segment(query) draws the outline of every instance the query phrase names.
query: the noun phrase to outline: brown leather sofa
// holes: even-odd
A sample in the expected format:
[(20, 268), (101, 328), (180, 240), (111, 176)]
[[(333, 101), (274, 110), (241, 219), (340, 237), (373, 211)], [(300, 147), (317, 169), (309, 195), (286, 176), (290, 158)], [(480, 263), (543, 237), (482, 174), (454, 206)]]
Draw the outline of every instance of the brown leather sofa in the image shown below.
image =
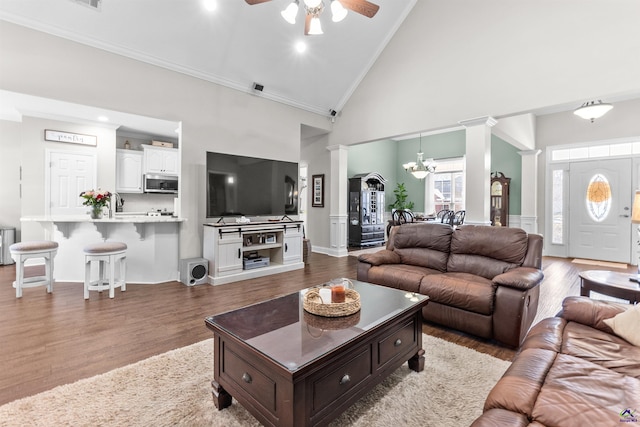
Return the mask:
[(523, 229), (467, 225), (454, 229), (448, 224), (435, 223), (414, 223), (393, 227), (385, 250), (359, 256), (357, 275), (358, 280), (379, 284), (429, 296), (431, 301), (422, 313), (425, 320), (485, 338), (494, 339), (510, 347), (519, 347), (536, 314), (539, 295), (539, 285), (543, 278), (541, 269), (542, 247), (542, 235), (527, 234)]
[(640, 348), (615, 335), (603, 321), (633, 306), (594, 300), (578, 296), (564, 299), (562, 312), (556, 317), (544, 319), (532, 328), (512, 364), (486, 398), (483, 415), (473, 422), (472, 427), (501, 426), (566, 426), (570, 427), (636, 425), (640, 420)]

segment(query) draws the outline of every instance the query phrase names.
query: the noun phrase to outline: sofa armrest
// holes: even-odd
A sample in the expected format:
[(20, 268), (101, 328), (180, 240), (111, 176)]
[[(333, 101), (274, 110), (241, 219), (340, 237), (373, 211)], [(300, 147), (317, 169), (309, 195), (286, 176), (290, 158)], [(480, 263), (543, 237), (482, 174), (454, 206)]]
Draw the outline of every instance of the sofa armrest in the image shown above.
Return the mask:
[(558, 315), (568, 321), (572, 321), (598, 329), (608, 333), (613, 333), (612, 329), (602, 321), (613, 317), (627, 309), (629, 305), (612, 302), (608, 301), (596, 300), (581, 296), (569, 296), (564, 299), (562, 305), (562, 310)]
[(361, 262), (367, 263), (376, 266), (386, 264), (400, 264), (401, 262), (400, 256), (396, 252), (385, 249), (374, 253), (366, 254), (359, 255), (358, 260)]
[(529, 289), (535, 286), (541, 282), (544, 276), (541, 270), (529, 267), (517, 267), (493, 278), (492, 282), (496, 285), (508, 287), (523, 290)]

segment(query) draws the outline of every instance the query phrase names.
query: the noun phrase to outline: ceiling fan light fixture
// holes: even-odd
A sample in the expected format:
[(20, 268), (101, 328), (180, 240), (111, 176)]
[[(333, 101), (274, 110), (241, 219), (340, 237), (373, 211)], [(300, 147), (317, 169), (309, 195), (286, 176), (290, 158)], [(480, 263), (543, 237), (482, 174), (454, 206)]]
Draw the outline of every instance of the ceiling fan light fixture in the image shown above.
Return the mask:
[(295, 24), (297, 12), (298, 12), (299, 4), (299, 0), (294, 0), (288, 5), (286, 9), (281, 12), (282, 17), (289, 23), (291, 24)]
[(322, 35), (323, 33), (320, 20), (318, 16), (314, 16), (311, 18), (308, 35)]
[(590, 120), (592, 123), (596, 119), (601, 117), (614, 107), (612, 104), (604, 103), (600, 100), (596, 101), (592, 101), (586, 102), (580, 107), (574, 110), (574, 114), (586, 120)]
[(317, 8), (322, 2), (322, 0), (304, 0), (305, 5), (309, 8)]
[(348, 12), (346, 8), (342, 5), (340, 1), (336, 0), (331, 0), (332, 21), (335, 22), (339, 22), (343, 20), (346, 16)]

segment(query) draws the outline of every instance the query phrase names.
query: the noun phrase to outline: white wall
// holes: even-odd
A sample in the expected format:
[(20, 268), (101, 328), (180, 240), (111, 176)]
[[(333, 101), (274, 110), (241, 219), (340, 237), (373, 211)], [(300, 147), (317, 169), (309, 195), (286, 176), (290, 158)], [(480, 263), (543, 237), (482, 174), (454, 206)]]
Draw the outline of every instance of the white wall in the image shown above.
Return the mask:
[(567, 103), (574, 103), (576, 107), (589, 100), (630, 93), (640, 94), (640, 2), (633, 0), (608, 1), (604, 0), (486, 0), (480, 1), (458, 0), (419, 0), (407, 18), (345, 106), (331, 136), (331, 144), (351, 144), (457, 125), (457, 121), (488, 115), (499, 117)]
[[(7, 189), (3, 189), (3, 208), (0, 214), (0, 223), (17, 228), (19, 240), (43, 239), (43, 229), (38, 223), (20, 224), (19, 217), (29, 215), (44, 215), (46, 194), (45, 181), (45, 166), (46, 150), (57, 150), (81, 153), (96, 153), (98, 159), (97, 188), (113, 189), (115, 185), (115, 130), (110, 128), (74, 124), (61, 121), (29, 117), (23, 117), (22, 123), (0, 121), (0, 146), (3, 154), (0, 165), (7, 175), (6, 179)], [(96, 147), (91, 146), (45, 141), (44, 136), (44, 129), (50, 129), (81, 134), (96, 135), (98, 142)], [(19, 128), (18, 132), (4, 132), (15, 127)], [(4, 153), (10, 154), (5, 158)]]
[[(640, 99), (616, 103), (613, 109), (604, 116), (592, 122), (577, 117), (571, 112), (564, 112), (540, 116), (537, 119), (536, 131), (538, 148), (542, 149), (539, 160), (538, 170), (539, 174), (538, 185), (538, 207), (539, 229), (541, 233), (545, 228), (544, 214), (545, 210), (545, 196), (546, 158), (549, 147), (559, 145), (588, 143), (598, 141), (604, 141), (622, 138), (636, 138), (640, 141)], [(640, 188), (640, 177), (636, 168), (633, 173), (634, 188)]]
[(11, 227), (16, 227), (16, 241), (20, 241), (20, 234), (19, 219), (21, 215), (20, 205), (18, 202), (20, 199), (20, 184), (19, 180), (22, 148), (20, 143), (21, 139), (21, 124), (16, 122), (0, 120), (0, 181), (3, 185), (0, 185), (0, 226)]
[(252, 95), (234, 90), (103, 51), (5, 22), (0, 20), (0, 39), (12, 41), (2, 43), (2, 60), (0, 64), (0, 89), (173, 121), (182, 122), (182, 177), (181, 214), (188, 219), (181, 227), (181, 258), (200, 256), (202, 248), (201, 230), (205, 217), (205, 151), (215, 151), (300, 162), (300, 123), (319, 128), (330, 128), (330, 123), (325, 117), (306, 112)]
[[(332, 202), (332, 196), (337, 197), (329, 192), (331, 180), (330, 168), (331, 164), (330, 153), (327, 149), (328, 134), (305, 138), (302, 142), (301, 160), (308, 165), (308, 183), (306, 200), (307, 222), (306, 236), (310, 241), (314, 252), (328, 253), (330, 249), (330, 224), (329, 220), (330, 206)], [(324, 186), (325, 192), (324, 207), (312, 207), (312, 175), (325, 174)]]

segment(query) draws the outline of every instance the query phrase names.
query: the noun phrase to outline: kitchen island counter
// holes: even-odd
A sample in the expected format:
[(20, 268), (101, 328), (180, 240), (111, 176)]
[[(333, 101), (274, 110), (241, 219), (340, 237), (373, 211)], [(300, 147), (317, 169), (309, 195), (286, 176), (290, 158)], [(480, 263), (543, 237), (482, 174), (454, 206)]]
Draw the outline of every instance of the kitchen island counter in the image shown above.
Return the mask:
[(127, 283), (160, 283), (178, 279), (179, 251), (179, 237), (180, 225), (186, 219), (169, 216), (128, 215), (119, 213), (112, 218), (92, 219), (87, 215), (67, 216), (27, 216), (20, 219), (24, 222), (36, 222), (41, 224), (45, 232), (45, 238), (58, 242), (59, 246), (54, 262), (54, 277), (56, 281), (84, 282), (84, 247), (89, 244), (105, 241), (117, 241), (127, 244), (127, 264), (126, 277)]

